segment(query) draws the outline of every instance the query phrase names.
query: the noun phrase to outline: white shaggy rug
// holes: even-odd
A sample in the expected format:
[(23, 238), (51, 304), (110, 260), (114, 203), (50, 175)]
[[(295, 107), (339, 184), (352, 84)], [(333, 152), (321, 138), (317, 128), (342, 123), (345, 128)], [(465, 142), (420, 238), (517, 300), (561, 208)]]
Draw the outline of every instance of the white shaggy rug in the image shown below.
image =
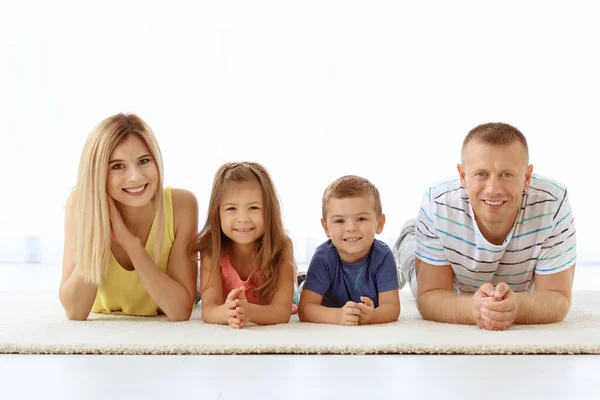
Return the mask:
[(319, 324), (299, 323), (295, 315), (289, 324), (273, 326), (250, 326), (238, 331), (226, 326), (204, 324), (200, 317), (200, 306), (196, 308), (190, 321), (172, 324), (164, 317), (146, 318), (92, 314), (87, 322), (67, 321), (57, 297), (57, 291), (45, 291), (31, 292), (4, 290), (0, 294), (0, 353), (57, 354), (248, 354), (271, 353), (306, 354), (375, 354), (379, 353), (412, 354), (600, 354), (600, 291), (580, 291), (574, 293), (572, 310), (563, 323), (538, 326), (515, 326), (504, 332), (485, 332), (473, 326), (457, 326), (425, 321), (420, 318), (411, 295), (406, 291), (401, 292), (402, 313), (399, 322), (375, 326), (345, 327)]

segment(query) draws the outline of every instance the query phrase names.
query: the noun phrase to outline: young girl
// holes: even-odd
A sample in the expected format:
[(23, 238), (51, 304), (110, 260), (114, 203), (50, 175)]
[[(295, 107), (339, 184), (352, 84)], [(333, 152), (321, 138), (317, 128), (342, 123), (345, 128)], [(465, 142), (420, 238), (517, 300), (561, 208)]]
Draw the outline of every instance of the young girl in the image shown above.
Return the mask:
[(161, 154), (153, 132), (137, 115), (118, 114), (108, 118), (98, 124), (88, 137), (80, 161), (76, 188), (67, 201), (63, 265), (59, 296), (68, 318), (74, 320), (85, 320), (91, 311), (101, 313), (118, 312), (131, 315), (152, 316), (162, 312), (172, 321), (186, 320), (190, 317), (196, 294), (197, 265), (189, 259), (186, 246), (197, 233), (197, 201), (192, 193), (179, 189), (163, 188), (163, 171)]
[(207, 323), (228, 324), (235, 328), (242, 328), (249, 322), (266, 325), (289, 322), (290, 314), (298, 309), (292, 304), (295, 290), (295, 266), (291, 241), (284, 231), (279, 200), (270, 175), (262, 165), (250, 162), (224, 164), (218, 171), (214, 179), (207, 220), (197, 239), (191, 246), (192, 252), (201, 252), (201, 274), (202, 319)]

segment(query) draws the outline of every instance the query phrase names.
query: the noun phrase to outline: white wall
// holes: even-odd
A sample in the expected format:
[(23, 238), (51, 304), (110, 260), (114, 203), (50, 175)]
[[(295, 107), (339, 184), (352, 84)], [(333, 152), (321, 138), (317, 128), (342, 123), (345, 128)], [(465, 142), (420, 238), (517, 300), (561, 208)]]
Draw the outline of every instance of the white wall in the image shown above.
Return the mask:
[(0, 262), (37, 261), (60, 264), (65, 198), (75, 183), (77, 163), (86, 136), (98, 121), (117, 112), (136, 112), (150, 124), (159, 138), (165, 160), (167, 184), (192, 190), (198, 197), (203, 219), (213, 174), (222, 162), (233, 160), (261, 161), (272, 173), (282, 199), (286, 224), (294, 240), (299, 262), (307, 262), (315, 246), (325, 238), (319, 225), (321, 193), (329, 182), (346, 173), (360, 174), (373, 181), (381, 191), (387, 223), (381, 238), (391, 244), (405, 219), (416, 215), (426, 185), (454, 174), (462, 138), (473, 127), (483, 122), (504, 121), (519, 127), (528, 137), (534, 171), (567, 184), (577, 223), (579, 263), (600, 261), (593, 228), (599, 220), (592, 202), (598, 197), (596, 152), (590, 141), (597, 135), (600, 85), (597, 40), (600, 34), (592, 2), (543, 3), (507, 1), (495, 4), (484, 2), (357, 2), (347, 1), (171, 3), (102, 2), (93, 7), (63, 0), (0, 6), (0, 132)]

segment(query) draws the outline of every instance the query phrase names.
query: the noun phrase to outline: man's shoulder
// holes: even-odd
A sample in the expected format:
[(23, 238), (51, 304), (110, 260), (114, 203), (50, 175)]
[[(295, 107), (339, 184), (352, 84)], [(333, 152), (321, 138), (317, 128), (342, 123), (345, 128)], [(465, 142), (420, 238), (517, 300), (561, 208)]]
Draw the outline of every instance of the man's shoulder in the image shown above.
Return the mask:
[(535, 174), (532, 174), (530, 185), (526, 193), (530, 196), (548, 197), (557, 198), (561, 198), (565, 194), (567, 189), (565, 185), (558, 181), (547, 177)]
[(427, 218), (429, 222), (435, 225), (446, 225), (450, 221), (461, 221), (461, 224), (455, 224), (449, 229), (455, 229), (460, 226), (469, 225), (472, 221), (468, 193), (461, 185), (459, 177), (442, 181), (432, 185), (428, 189), (429, 200), (427, 208), (429, 212), (423, 215), (423, 218)]
[(449, 178), (437, 181), (428, 186), (425, 194), (429, 196), (430, 201), (438, 200), (443, 201), (451, 199), (458, 197), (461, 197), (464, 191), (460, 183), (460, 179), (457, 177)]

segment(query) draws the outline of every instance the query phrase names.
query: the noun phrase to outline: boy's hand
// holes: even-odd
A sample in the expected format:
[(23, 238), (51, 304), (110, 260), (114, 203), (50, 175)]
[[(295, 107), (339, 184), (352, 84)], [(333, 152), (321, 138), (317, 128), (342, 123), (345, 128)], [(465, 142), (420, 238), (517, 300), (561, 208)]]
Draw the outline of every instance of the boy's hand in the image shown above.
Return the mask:
[(370, 298), (361, 295), (360, 299), (362, 303), (358, 304), (360, 312), (359, 317), (359, 324), (363, 325), (364, 324), (370, 324), (374, 315), (375, 308), (374, 303)]
[(343, 307), (339, 309), (340, 315), (339, 324), (347, 326), (354, 326), (358, 325), (359, 321), (359, 317), (360, 311), (359, 306), (356, 302), (348, 301)]

